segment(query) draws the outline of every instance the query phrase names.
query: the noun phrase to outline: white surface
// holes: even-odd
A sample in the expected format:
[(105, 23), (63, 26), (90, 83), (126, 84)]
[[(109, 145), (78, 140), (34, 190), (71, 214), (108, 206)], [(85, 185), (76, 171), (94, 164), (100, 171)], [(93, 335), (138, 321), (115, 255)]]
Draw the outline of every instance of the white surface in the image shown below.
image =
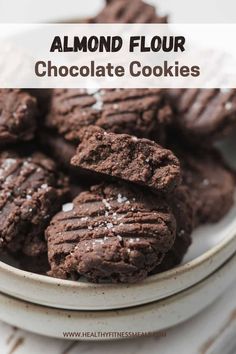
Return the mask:
[[(187, 290), (163, 300), (149, 304), (133, 308), (113, 311), (74, 311), (54, 309), (35, 305), (0, 294), (0, 310), (1, 318), (6, 322), (11, 324), (36, 333), (59, 338), (64, 338), (64, 333), (78, 333), (79, 340), (107, 340), (106, 333), (126, 333), (132, 332), (139, 333), (143, 332), (148, 333), (159, 332), (178, 324), (190, 318), (211, 304), (234, 282), (236, 269), (236, 254), (216, 272), (205, 280)], [(94, 333), (94, 335), (87, 337), (82, 333)]]

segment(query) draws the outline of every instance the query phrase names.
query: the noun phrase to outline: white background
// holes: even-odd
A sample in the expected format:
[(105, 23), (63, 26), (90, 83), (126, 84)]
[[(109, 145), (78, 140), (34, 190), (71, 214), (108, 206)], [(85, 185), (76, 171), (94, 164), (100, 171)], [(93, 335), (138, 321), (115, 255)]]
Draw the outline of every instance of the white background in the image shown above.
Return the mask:
[[(119, 24), (115, 26), (111, 24), (35, 24), (0, 24), (0, 87), (5, 88), (92, 88), (210, 88), (236, 88), (236, 47), (231, 44), (235, 42), (236, 24), (231, 24), (143, 24)], [(72, 45), (74, 36), (91, 38), (95, 32), (98, 37), (122, 35), (123, 45), (119, 51), (113, 53), (93, 52), (69, 53), (59, 52), (50, 53), (50, 49), (54, 36), (69, 36), (69, 44)], [(140, 47), (134, 49), (133, 53), (129, 52), (129, 45), (131, 36), (145, 36), (147, 46), (150, 42), (150, 38), (155, 38), (157, 32), (160, 37), (167, 36), (171, 33), (176, 36), (180, 35), (185, 37), (184, 51), (175, 53), (162, 51), (141, 52)], [(88, 75), (84, 77), (77, 68), (77, 77), (73, 77), (68, 73), (64, 76), (47, 73), (47, 69), (40, 64), (39, 72), (44, 71), (44, 77), (38, 77), (35, 73), (35, 64), (42, 61), (49, 61), (58, 68), (62, 66), (82, 68), (85, 66), (88, 70)], [(124, 69), (124, 74), (121, 78), (115, 75), (113, 69), (110, 77), (105, 68), (104, 77), (92, 75), (90, 68), (92, 61), (98, 67), (104, 67), (110, 62), (114, 68), (121, 64)], [(186, 65), (191, 73), (191, 67), (197, 67), (199, 71), (199, 77), (190, 74), (186, 77), (174, 73), (173, 66), (177, 61), (179, 69)], [(133, 66), (134, 73), (140, 73), (134, 77), (130, 70), (130, 63), (136, 63), (138, 58), (141, 67)], [(147, 64), (150, 69), (149, 75), (141, 74), (141, 68), (147, 68)], [(171, 68), (171, 74), (165, 74), (164, 63)], [(157, 76), (150, 70), (158, 67)], [(16, 34), (8, 38), (9, 31)]]

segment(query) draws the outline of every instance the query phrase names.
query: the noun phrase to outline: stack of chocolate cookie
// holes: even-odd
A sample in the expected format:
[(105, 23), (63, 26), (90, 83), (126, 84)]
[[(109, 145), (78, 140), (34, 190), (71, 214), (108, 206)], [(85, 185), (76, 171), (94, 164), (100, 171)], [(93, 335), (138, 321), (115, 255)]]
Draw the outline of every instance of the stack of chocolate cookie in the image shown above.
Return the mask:
[[(214, 146), (215, 141), (228, 134), (236, 125), (236, 90), (171, 90), (149, 89), (122, 89), (86, 90), (56, 89), (52, 90), (0, 90), (0, 250), (18, 260), (21, 268), (46, 273), (51, 276), (66, 279), (76, 279), (83, 277), (93, 282), (136, 282), (150, 275), (172, 268), (181, 262), (191, 243), (191, 230), (201, 224), (219, 221), (232, 207), (235, 187), (235, 174)], [(161, 23), (166, 21), (166, 17), (159, 17), (153, 7), (139, 0), (109, 0), (99, 15), (87, 21), (92, 23), (111, 22)]]
[(196, 226), (202, 223), (215, 222), (219, 221), (229, 210), (233, 204), (235, 183), (235, 172), (226, 163), (220, 153), (215, 147), (215, 143), (233, 132), (236, 128), (236, 89), (180, 89), (178, 90), (167, 90), (166, 95), (172, 106), (174, 117), (172, 128), (172, 133), (169, 134), (169, 140), (168, 145), (173, 149), (180, 160), (182, 166), (184, 183), (190, 187), (195, 211), (195, 224)]
[[(186, 209), (190, 204), (187, 188), (180, 186), (181, 176), (179, 161), (170, 150), (165, 149), (151, 140), (125, 134), (118, 134), (104, 130), (96, 126), (84, 127), (78, 131), (80, 142), (76, 152), (71, 161), (72, 165), (77, 168), (97, 175), (104, 182), (96, 186), (91, 187), (89, 191), (83, 192), (60, 213), (53, 218), (51, 224), (46, 232), (52, 275), (63, 277), (77, 277), (81, 274), (92, 281), (110, 281), (133, 282), (143, 279), (152, 271), (157, 270), (165, 257), (169, 258), (168, 252), (181, 242), (181, 247), (187, 249), (191, 241), (190, 236), (192, 229), (192, 208)], [(180, 213), (184, 212), (184, 219)], [(182, 258), (183, 254), (178, 257)]]
[(38, 125), (39, 112), (36, 98), (22, 90), (0, 90), (0, 246), (1, 252), (8, 252), (19, 260), (20, 263), (24, 263), (26, 259), (31, 263), (33, 271), (37, 267), (38, 259), (42, 264), (42, 258), (45, 265), (47, 265), (47, 246), (45, 241), (44, 232), (52, 217), (55, 213), (61, 209), (61, 205), (69, 195), (68, 179), (58, 171), (55, 162), (41, 153), (35, 145), (35, 136)]

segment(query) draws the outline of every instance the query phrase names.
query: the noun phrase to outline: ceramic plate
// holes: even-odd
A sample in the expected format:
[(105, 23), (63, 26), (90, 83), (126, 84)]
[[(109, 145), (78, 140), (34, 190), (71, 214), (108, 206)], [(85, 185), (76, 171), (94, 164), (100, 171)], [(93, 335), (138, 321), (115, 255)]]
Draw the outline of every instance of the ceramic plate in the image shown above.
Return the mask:
[[(102, 337), (101, 333), (112, 333), (118, 336), (128, 332), (146, 332), (150, 333), (161, 331), (178, 324), (188, 319), (196, 314), (212, 303), (216, 298), (220, 296), (235, 279), (236, 265), (236, 255), (235, 255), (212, 275), (200, 283), (176, 295), (171, 296), (167, 299), (156, 302), (150, 304), (127, 309), (112, 311), (74, 311), (55, 309), (32, 304), (19, 300), (13, 298), (6, 295), (0, 294), (0, 316), (2, 320), (10, 324), (35, 333), (65, 339), (65, 333), (67, 333), (66, 338), (74, 340), (90, 340), (113, 339), (116, 337)], [(87, 332), (91, 333), (89, 337), (85, 333)]]
[[(236, 250), (236, 204), (224, 219), (219, 223), (198, 228), (193, 235), (193, 243), (182, 265), (176, 268), (158, 275), (150, 276), (145, 280), (136, 284), (129, 285), (125, 284), (93, 284), (81, 281), (76, 282), (56, 279), (25, 272), (1, 262), (0, 263), (0, 291), (20, 299), (47, 306), (66, 309), (83, 310), (99, 310), (125, 308), (140, 305), (159, 300), (188, 288), (205, 278), (216, 270), (228, 259), (232, 256)], [(226, 156), (232, 163), (236, 163), (234, 155), (235, 147), (234, 139), (229, 140), (223, 145), (222, 150), (226, 151)]]

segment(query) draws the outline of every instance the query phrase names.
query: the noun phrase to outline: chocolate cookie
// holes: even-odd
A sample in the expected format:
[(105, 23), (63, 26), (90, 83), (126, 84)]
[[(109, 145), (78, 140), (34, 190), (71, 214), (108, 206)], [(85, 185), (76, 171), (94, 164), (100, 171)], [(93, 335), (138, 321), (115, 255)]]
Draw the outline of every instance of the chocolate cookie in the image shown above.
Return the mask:
[(103, 90), (56, 89), (53, 92), (51, 100), (50, 112), (46, 119), (47, 126), (56, 130), (68, 140), (73, 141), (78, 141), (77, 133), (83, 127), (91, 125), (96, 125), (108, 131), (131, 134), (140, 137), (152, 138), (162, 143), (166, 126), (170, 123), (172, 116), (171, 107), (165, 103), (164, 95), (162, 91), (158, 89), (125, 89)]
[(193, 230), (194, 220), (194, 212), (192, 200), (190, 191), (188, 187), (184, 185), (180, 185), (182, 186), (177, 187), (175, 192), (171, 198), (170, 201), (172, 208), (173, 213), (175, 217), (177, 226), (175, 243), (169, 252), (165, 256), (161, 264), (156, 267), (150, 274), (154, 274), (162, 272), (171, 269), (181, 263), (192, 241), (191, 235)]
[(76, 183), (75, 179), (71, 179), (70, 182), (69, 186), (70, 192), (70, 198), (73, 199), (78, 196), (78, 195), (84, 191), (85, 191), (89, 188), (86, 188), (82, 185), (78, 185), (80, 184)]
[(50, 275), (61, 278), (75, 278), (81, 275), (94, 282), (102, 281), (121, 282), (135, 282), (146, 277), (148, 273), (162, 261), (164, 255), (172, 246), (175, 239), (176, 225), (174, 217), (166, 202), (150, 193), (144, 193), (130, 185), (112, 184), (107, 185), (103, 184), (91, 188), (90, 192), (83, 192), (71, 203), (64, 206), (63, 210), (54, 217), (46, 232), (48, 243), (49, 262), (51, 266)]
[(35, 155), (29, 158), (23, 158), (16, 155), (10, 155), (4, 152), (0, 156), (0, 247), (11, 252), (21, 251), (29, 256), (34, 256), (46, 252), (46, 244), (44, 238), (44, 231), (52, 216), (60, 209), (63, 197), (67, 191), (66, 182), (56, 171), (55, 165), (52, 161), (41, 154)]
[(194, 151), (182, 152), (181, 156), (179, 155), (183, 171), (183, 179), (190, 189), (196, 216), (195, 224), (197, 225), (203, 223), (213, 223), (218, 221), (229, 211), (233, 204), (234, 200), (235, 181), (233, 173), (224, 161), (220, 153), (215, 150), (209, 151), (199, 150), (198, 152)]
[(49, 109), (52, 91), (52, 89), (28, 89), (27, 91), (34, 97), (37, 99), (38, 108), (39, 114), (39, 123), (40, 125), (42, 119), (43, 121), (46, 114), (47, 114)]
[(172, 191), (180, 182), (180, 168), (178, 160), (171, 151), (163, 148), (154, 142), (147, 139), (141, 139), (125, 134), (121, 134), (107, 133), (102, 129), (95, 126), (92, 126), (80, 131), (80, 136), (81, 142), (78, 147), (76, 154), (71, 161), (72, 165), (91, 171), (118, 178), (150, 188), (155, 192), (168, 193)]
[(226, 135), (231, 131), (233, 127), (236, 127), (236, 90), (232, 89), (187, 89), (185, 90), (169, 90), (168, 94), (171, 98), (177, 114), (176, 121), (181, 131), (188, 140), (194, 139), (199, 144), (220, 138)]
[(158, 15), (154, 6), (152, 6), (140, 0), (112, 0), (107, 2), (107, 4), (101, 12), (90, 21), (96, 23), (167, 23), (167, 17), (165, 16), (163, 17)]
[(68, 172), (76, 173), (76, 170), (70, 163), (71, 158), (73, 157), (76, 151), (76, 144), (70, 143), (72, 142), (67, 141), (61, 136), (57, 134), (54, 132), (48, 131), (44, 129), (39, 133), (38, 138), (40, 145), (40, 146), (45, 153), (50, 156), (56, 161), (58, 165)]
[(27, 141), (33, 138), (36, 127), (37, 106), (36, 99), (27, 93), (23, 91), (19, 90), (1, 89), (0, 92), (0, 146), (11, 143), (14, 143), (18, 141)]
[(59, 135), (54, 132), (43, 130), (38, 136), (41, 148), (45, 153), (56, 161), (59, 168), (63, 170), (70, 178), (70, 182), (74, 185), (80, 185), (89, 186), (103, 182), (102, 179), (96, 174), (92, 172), (79, 169), (70, 164), (71, 158), (75, 155), (76, 151), (76, 145), (73, 143), (64, 139), (63, 137)]

